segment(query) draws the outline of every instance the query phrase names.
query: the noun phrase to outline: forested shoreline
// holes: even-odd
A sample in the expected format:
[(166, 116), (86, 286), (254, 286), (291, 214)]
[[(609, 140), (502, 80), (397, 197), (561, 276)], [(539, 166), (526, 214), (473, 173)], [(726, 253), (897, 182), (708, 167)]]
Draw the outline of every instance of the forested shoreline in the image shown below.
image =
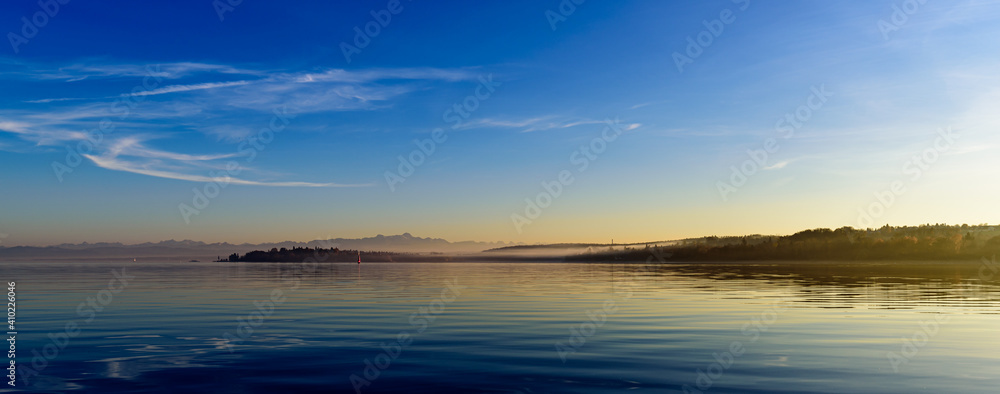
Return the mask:
[(887, 226), (877, 229), (858, 229), (844, 227), (833, 230), (824, 228), (803, 231), (787, 236), (775, 236), (709, 237), (672, 246), (625, 247), (566, 256), (567, 261), (625, 260), (630, 261), (753, 261), (776, 260), (924, 260), (976, 259), (994, 255), (1000, 252), (1000, 236), (996, 227), (983, 225), (971, 226), (924, 225), (915, 227), (895, 227)]
[(228, 258), (219, 261), (226, 262), (357, 262), (359, 258), (364, 262), (396, 262), (401, 261), (414, 262), (437, 261), (451, 261), (451, 257), (440, 253), (427, 255), (378, 251), (342, 250), (338, 248), (328, 248), (330, 249), (303, 247), (295, 247), (290, 249), (284, 248), (273, 248), (268, 251), (252, 251), (242, 255), (233, 252)]
[[(802, 231), (788, 236), (749, 235), (745, 236), (709, 237), (657, 243), (620, 245), (564, 244), (521, 246), (493, 249), (478, 254), (450, 255), (439, 253), (424, 254), (315, 248), (308, 247), (274, 248), (268, 251), (255, 250), (242, 255), (235, 252), (221, 262), (357, 262), (360, 252), (361, 262), (437, 262), (460, 261), (607, 261), (662, 262), (707, 261), (826, 260), (852, 261), (977, 259), (992, 256), (1000, 252), (1000, 229), (994, 226), (982, 225), (975, 226), (923, 225), (907, 227), (884, 226), (878, 229), (856, 229), (849, 227), (834, 229), (822, 228)], [(552, 252), (563, 248), (565, 253)]]

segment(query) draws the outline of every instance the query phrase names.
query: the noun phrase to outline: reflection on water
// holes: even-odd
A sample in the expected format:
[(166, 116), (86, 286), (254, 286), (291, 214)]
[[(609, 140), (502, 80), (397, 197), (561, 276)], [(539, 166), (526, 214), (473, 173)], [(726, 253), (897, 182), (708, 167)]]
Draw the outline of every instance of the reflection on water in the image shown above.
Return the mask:
[[(1000, 307), (1000, 275), (989, 262), (680, 264), (668, 265), (526, 263), (414, 263), (332, 264), (126, 263), (0, 262), (4, 279), (18, 281), (18, 358), (21, 389), (37, 391), (122, 392), (356, 392), (529, 392), (613, 392), (630, 389), (652, 392), (993, 392), (1000, 384), (1000, 341), (996, 341)], [(115, 269), (135, 277), (117, 294), (107, 291)], [(77, 324), (79, 332), (68, 336), (68, 323)]]

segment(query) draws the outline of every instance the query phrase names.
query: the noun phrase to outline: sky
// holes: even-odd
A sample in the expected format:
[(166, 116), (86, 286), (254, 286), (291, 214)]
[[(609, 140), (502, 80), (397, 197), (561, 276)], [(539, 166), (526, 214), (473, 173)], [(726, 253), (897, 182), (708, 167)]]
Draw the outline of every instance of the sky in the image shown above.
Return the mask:
[(438, 1), (266, 2), (227, 0), (156, 2), (31, 1), (7, 1), (0, 5), (0, 90), (0, 246), (116, 241), (128, 243), (188, 239), (210, 242), (260, 242), (401, 234), (461, 241), (560, 242), (640, 242), (712, 235), (785, 234), (817, 227), (999, 223), (1000, 211), (992, 208), (1000, 189), (995, 173), (1000, 145), (1000, 40), (1000, 2), (979, 0), (947, 2), (887, 1), (804, 2), (714, 1)]

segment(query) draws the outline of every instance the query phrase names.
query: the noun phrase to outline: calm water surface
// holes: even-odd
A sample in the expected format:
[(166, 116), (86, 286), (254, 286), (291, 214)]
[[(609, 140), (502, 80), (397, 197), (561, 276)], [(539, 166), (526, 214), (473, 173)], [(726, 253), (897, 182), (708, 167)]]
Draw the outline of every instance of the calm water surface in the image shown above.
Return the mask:
[[(53, 392), (275, 393), (283, 392), (364, 392), (598, 393), (626, 391), (653, 392), (996, 393), (1000, 383), (1000, 275), (984, 262), (900, 263), (813, 263), (657, 265), (535, 263), (423, 263), (319, 264), (68, 262), (0, 262), (0, 281), (16, 281), (18, 391)], [(127, 281), (123, 287), (112, 270)]]

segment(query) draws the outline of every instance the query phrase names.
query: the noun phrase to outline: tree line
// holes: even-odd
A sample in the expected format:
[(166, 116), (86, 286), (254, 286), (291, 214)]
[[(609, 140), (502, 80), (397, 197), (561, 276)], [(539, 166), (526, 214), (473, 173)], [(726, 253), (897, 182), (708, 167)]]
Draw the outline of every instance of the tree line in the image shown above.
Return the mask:
[(283, 248), (273, 248), (268, 251), (255, 250), (242, 255), (235, 253), (231, 254), (228, 258), (220, 261), (229, 262), (302, 262), (306, 261), (327, 262), (356, 262), (360, 253), (362, 262), (393, 262), (448, 261), (447, 256), (437, 255), (423, 255), (378, 251), (343, 250), (338, 248), (323, 249), (325, 248), (295, 247), (291, 249)]
[(737, 237), (708, 237), (674, 246), (657, 246), (642, 248), (611, 249), (585, 254), (567, 256), (567, 260), (619, 260), (644, 261), (655, 252), (670, 256), (668, 260), (688, 261), (759, 260), (920, 260), (975, 259), (1000, 253), (1000, 235), (997, 228), (985, 225), (975, 226), (924, 225), (920, 226), (894, 227), (888, 225), (878, 229), (855, 229), (847, 226), (836, 229), (821, 228), (802, 231), (788, 236), (767, 236), (757, 235)]

